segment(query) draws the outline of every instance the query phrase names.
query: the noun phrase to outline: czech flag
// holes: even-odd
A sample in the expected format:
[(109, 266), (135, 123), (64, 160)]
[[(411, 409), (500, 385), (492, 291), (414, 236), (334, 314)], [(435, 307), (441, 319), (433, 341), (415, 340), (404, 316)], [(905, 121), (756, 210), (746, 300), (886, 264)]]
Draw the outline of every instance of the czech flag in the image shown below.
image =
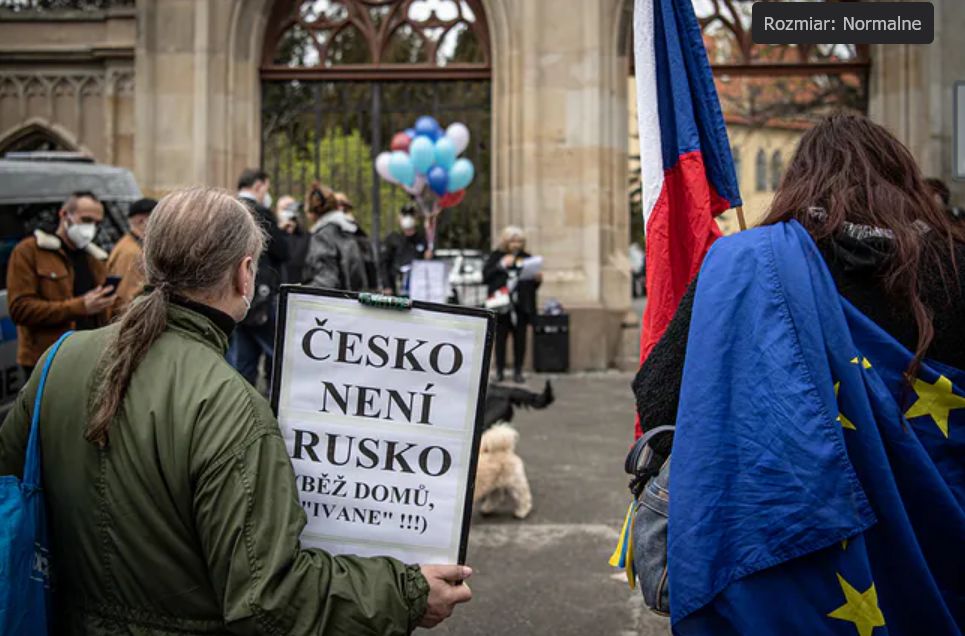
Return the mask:
[[(641, 337), (641, 361), (645, 359), (664, 332), (691, 280), (697, 273), (707, 251), (720, 232), (713, 217), (728, 209), (741, 205), (737, 179), (721, 109), (701, 33), (691, 0), (634, 0), (634, 48), (638, 106), (643, 213), (646, 238), (646, 279), (648, 295)], [(637, 437), (641, 434), (637, 421)]]

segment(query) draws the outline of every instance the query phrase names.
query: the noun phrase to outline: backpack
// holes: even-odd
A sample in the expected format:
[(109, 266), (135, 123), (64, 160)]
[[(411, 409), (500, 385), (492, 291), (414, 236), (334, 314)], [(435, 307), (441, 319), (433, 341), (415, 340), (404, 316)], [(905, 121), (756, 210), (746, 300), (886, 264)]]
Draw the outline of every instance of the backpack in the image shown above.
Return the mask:
[(668, 425), (653, 428), (640, 437), (631, 449), (625, 461), (625, 471), (633, 477), (629, 486), (636, 503), (633, 514), (631, 535), (633, 568), (640, 585), (641, 592), (648, 608), (655, 613), (666, 616), (670, 614), (667, 556), (667, 528), (669, 512), (669, 489), (670, 455), (663, 456), (653, 450), (653, 442), (667, 435), (673, 435), (675, 427)]
[(11, 636), (23, 634), (40, 635), (48, 633), (50, 610), (50, 570), (45, 509), (42, 486), (39, 422), (42, 399), (47, 377), (54, 357), (64, 341), (73, 332), (67, 332), (51, 347), (43, 366), (34, 403), (22, 480), (13, 475), (0, 476), (0, 636)]

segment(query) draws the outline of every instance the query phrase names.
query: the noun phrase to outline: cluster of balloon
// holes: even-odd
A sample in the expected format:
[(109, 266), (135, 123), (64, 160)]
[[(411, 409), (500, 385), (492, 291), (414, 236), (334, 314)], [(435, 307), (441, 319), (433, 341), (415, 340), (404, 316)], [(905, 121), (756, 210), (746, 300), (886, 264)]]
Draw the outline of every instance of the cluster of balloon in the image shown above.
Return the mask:
[(475, 175), (475, 170), (471, 161), (458, 156), (468, 147), (470, 136), (468, 128), (463, 123), (454, 123), (443, 129), (435, 118), (423, 115), (417, 119), (414, 127), (396, 133), (391, 140), (391, 150), (379, 154), (375, 161), (375, 168), (382, 179), (402, 187), (412, 196), (424, 214), (428, 242), (431, 251), (434, 242), (436, 222), (442, 210), (458, 205), (465, 198), (465, 188), (470, 185)]

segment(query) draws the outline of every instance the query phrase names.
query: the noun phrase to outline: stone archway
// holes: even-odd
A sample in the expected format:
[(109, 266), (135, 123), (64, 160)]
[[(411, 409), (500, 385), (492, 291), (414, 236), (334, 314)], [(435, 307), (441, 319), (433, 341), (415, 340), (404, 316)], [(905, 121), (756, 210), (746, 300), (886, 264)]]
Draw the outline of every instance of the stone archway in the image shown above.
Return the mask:
[[(616, 360), (621, 323), (629, 306), (630, 277), (621, 264), (627, 230), (626, 171), (626, 63), (616, 46), (623, 0), (478, 0), (487, 17), (491, 47), (491, 213), (493, 234), (509, 223), (525, 228), (532, 251), (544, 254), (546, 270), (541, 295), (558, 299), (572, 312), (571, 360), (574, 368), (606, 368)], [(194, 182), (233, 188), (239, 171), (259, 161), (261, 100), (259, 67), (276, 0), (174, 0), (137, 3), (135, 170), (143, 191), (157, 195)]]
[(78, 144), (72, 134), (64, 128), (51, 123), (39, 117), (34, 117), (19, 125), (15, 126), (11, 129), (0, 133), (0, 156), (8, 152), (25, 151), (72, 151), (89, 152)]

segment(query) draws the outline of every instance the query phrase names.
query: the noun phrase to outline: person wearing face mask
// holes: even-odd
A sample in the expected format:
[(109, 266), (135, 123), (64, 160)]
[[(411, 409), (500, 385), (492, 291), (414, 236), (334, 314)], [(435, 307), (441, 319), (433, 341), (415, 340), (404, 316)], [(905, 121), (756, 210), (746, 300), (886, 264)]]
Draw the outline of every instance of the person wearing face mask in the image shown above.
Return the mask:
[(380, 262), (382, 272), (383, 292), (390, 295), (398, 295), (400, 280), (411, 265), (414, 260), (420, 260), (427, 257), (428, 244), (425, 233), (419, 226), (417, 217), (418, 211), (416, 207), (410, 203), (401, 210), (399, 217), (399, 230), (389, 234), (382, 243)]
[(151, 212), (157, 204), (157, 200), (145, 198), (136, 201), (130, 205), (128, 216), (129, 230), (114, 247), (107, 261), (108, 275), (119, 278), (112, 314), (121, 314), (134, 298), (142, 292), (144, 284), (143, 268), (141, 263), (144, 232)]
[(106, 324), (108, 308), (113, 304), (113, 288), (105, 285), (107, 273), (105, 262), (108, 254), (92, 241), (104, 216), (104, 208), (95, 195), (89, 192), (77, 192), (69, 197), (59, 212), (59, 225), (53, 235), (39, 229), (19, 243), (11, 254), (7, 275), (8, 309), (18, 331), (17, 360), (28, 376), (43, 352), (65, 332), (72, 329), (92, 329)]
[[(43, 424), (39, 429), (52, 567), (57, 571), (57, 583), (52, 592), (52, 634), (408, 634), (417, 626), (431, 627), (448, 617), (456, 603), (467, 602), (472, 594), (463, 581), (472, 571), (461, 565), (412, 566), (388, 557), (335, 556), (299, 543), (307, 517), (299, 501), (294, 472), (279, 426), (267, 401), (224, 360), (229, 336), (250, 308), (265, 235), (246, 208), (226, 191), (199, 187), (165, 195), (150, 217), (144, 245), (146, 293), (135, 299), (119, 321), (105, 328), (69, 335), (53, 359), (42, 400)], [(40, 374), (36, 372), (22, 391), (0, 429), (0, 475), (21, 475)]]
[(287, 234), (279, 227), (271, 210), (270, 179), (265, 171), (258, 169), (247, 169), (240, 176), (238, 182), (238, 198), (248, 206), (256, 220), (268, 237), (267, 245), (259, 260), (258, 273), (251, 310), (246, 318), (234, 332), (227, 355), (229, 361), (251, 384), (256, 384), (260, 362), (264, 357), (266, 369), (270, 372), (273, 353), (275, 325), (275, 307), (285, 265), (290, 261), (290, 244)]

